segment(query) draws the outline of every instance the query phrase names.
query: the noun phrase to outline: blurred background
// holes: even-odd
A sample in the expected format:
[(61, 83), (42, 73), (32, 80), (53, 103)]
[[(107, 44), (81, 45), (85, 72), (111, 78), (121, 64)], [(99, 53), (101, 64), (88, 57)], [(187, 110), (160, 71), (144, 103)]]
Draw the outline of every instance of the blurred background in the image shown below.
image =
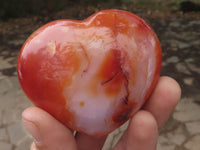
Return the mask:
[[(21, 112), (26, 108), (32, 105), (27, 99), (20, 87), (17, 77), (16, 68), (17, 58), (22, 45), (31, 33), (41, 26), (50, 21), (60, 19), (84, 19), (96, 12), (105, 9), (120, 9), (129, 11), (136, 14), (141, 17), (150, 24), (157, 34), (162, 46), (163, 52), (163, 62), (161, 75), (167, 75), (176, 79), (182, 87), (182, 96), (181, 100), (171, 116), (169, 120), (159, 135), (158, 150), (200, 150), (200, 73), (200, 0), (187, 1), (183, 0), (94, 0), (72, 0), (74, 1), (66, 0), (1, 0), (0, 3), (0, 150), (28, 150), (33, 138), (28, 134), (21, 121)], [(120, 128), (116, 130), (109, 136), (103, 149), (110, 150), (115, 144), (123, 133), (127, 126), (127, 123)]]

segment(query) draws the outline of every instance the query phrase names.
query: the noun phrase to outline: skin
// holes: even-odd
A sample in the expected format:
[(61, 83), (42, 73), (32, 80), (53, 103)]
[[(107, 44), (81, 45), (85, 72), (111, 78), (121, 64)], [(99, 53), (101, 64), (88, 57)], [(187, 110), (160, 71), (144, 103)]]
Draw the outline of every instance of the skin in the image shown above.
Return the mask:
[[(137, 112), (131, 119), (128, 127), (124, 134), (116, 145), (113, 149), (114, 150), (156, 150), (157, 141), (159, 132), (168, 119), (170, 115), (173, 111), (179, 100), (181, 95), (181, 91), (180, 87), (177, 82), (173, 79), (169, 77), (160, 77), (159, 81), (157, 85), (149, 99), (140, 111)], [(106, 137), (97, 138), (91, 137), (81, 133), (78, 133), (74, 136), (72, 131), (63, 125), (46, 112), (36, 107), (30, 107), (25, 110), (22, 115), (24, 123), (30, 133), (31, 133), (35, 140), (31, 146), (30, 150), (91, 150), (99, 150), (103, 147)]]

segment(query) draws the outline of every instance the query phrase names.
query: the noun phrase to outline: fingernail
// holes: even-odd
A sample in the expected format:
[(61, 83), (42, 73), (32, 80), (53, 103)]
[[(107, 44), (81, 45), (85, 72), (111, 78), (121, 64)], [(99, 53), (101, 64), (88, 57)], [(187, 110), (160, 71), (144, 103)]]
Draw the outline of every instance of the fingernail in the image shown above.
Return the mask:
[(34, 123), (24, 118), (23, 117), (23, 121), (25, 126), (28, 130), (35, 140), (36, 143), (40, 143), (41, 141), (41, 137), (39, 127), (36, 127), (38, 126)]

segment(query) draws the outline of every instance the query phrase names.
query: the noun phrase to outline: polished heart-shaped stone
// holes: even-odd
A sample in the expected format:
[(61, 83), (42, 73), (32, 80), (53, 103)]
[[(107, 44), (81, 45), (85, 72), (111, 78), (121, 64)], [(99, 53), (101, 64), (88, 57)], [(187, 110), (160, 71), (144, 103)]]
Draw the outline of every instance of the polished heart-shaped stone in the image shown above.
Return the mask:
[(109, 133), (124, 123), (139, 110), (150, 95), (156, 84), (160, 73), (162, 56), (160, 44), (158, 39), (151, 27), (143, 20), (132, 13), (120, 10), (104, 10), (93, 15), (87, 19), (82, 21), (68, 20), (59, 20), (48, 23), (33, 33), (27, 40), (23, 46), (18, 59), (17, 70), (20, 83), (25, 93), (34, 104), (48, 112), (58, 120), (71, 129), (94, 136), (102, 136)]

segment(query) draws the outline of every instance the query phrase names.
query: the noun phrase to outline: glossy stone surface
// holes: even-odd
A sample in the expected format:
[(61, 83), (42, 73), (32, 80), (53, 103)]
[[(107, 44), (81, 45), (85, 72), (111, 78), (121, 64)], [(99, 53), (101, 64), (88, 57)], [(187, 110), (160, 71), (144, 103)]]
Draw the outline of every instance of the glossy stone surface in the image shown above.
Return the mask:
[(155, 34), (148, 24), (134, 14), (125, 11), (117, 10), (104, 10), (93, 15), (84, 21), (64, 20), (60, 20), (48, 23), (36, 31), (28, 38), (23, 47), (19, 56), (17, 70), (20, 83), (25, 93), (35, 105), (47, 111), (57, 119), (70, 128), (94, 136), (102, 136), (112, 131), (128, 120), (144, 103), (148, 98), (157, 82), (160, 73), (161, 65), (161, 48), (158, 40)]

